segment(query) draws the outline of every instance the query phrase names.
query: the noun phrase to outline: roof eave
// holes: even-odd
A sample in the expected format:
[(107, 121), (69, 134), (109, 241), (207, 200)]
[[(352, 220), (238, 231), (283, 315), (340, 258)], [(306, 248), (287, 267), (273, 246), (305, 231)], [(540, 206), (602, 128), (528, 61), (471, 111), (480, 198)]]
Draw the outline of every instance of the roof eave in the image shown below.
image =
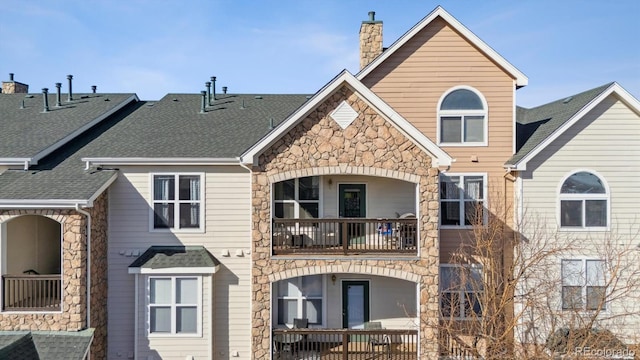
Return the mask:
[(212, 158), (190, 157), (161, 158), (149, 157), (82, 157), (81, 161), (85, 162), (85, 169), (88, 169), (92, 166), (108, 166), (131, 165), (149, 165), (153, 166), (178, 165), (239, 165), (240, 163), (239, 158)]

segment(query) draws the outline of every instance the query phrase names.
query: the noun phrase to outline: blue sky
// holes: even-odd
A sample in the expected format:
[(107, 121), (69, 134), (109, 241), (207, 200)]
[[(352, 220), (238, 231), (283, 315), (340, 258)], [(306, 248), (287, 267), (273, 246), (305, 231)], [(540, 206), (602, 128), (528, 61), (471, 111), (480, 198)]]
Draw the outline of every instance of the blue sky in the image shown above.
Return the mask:
[(24, 0), (0, 0), (0, 80), (8, 80), (8, 73), (15, 73), (15, 80), (29, 84), (31, 92), (39, 92), (44, 86), (53, 89), (55, 82), (62, 82), (65, 90), (67, 74), (74, 74), (74, 92), (90, 92), (90, 85), (98, 85), (98, 92), (135, 92), (144, 100), (158, 99), (167, 93), (198, 93), (210, 76), (217, 76), (217, 89), (227, 85), (231, 93), (314, 93), (344, 68), (355, 74), (358, 70), (358, 32), (361, 21), (366, 20), (368, 11), (376, 11), (376, 18), (384, 22), (384, 45), (388, 46), (440, 4), (468, 28), (529, 77), (529, 85), (517, 92), (519, 106), (535, 106), (616, 80), (638, 99), (640, 91), (640, 0), (597, 1), (452, 1), (435, 2), (402, 0), (387, 1), (341, 0), (306, 1), (302, 0), (191, 0), (187, 1), (149, 0), (68, 0), (46, 1)]

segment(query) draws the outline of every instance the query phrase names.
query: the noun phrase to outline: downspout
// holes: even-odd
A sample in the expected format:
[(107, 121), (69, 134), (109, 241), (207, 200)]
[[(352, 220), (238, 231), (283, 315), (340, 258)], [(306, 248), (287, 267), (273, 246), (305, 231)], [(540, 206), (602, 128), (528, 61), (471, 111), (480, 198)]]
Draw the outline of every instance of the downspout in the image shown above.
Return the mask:
[[(253, 192), (252, 185), (253, 181), (252, 176), (252, 169), (247, 166), (243, 164), (240, 158), (238, 158), (239, 165), (245, 169), (249, 172), (250, 179), (249, 194), (249, 210), (250, 208), (249, 217), (249, 224), (250, 242), (251, 256), (253, 256), (253, 252), (252, 245), (253, 241), (252, 236), (253, 232), (252, 225), (253, 225), (252, 218), (253, 209), (252, 208), (253, 204), (252, 200)], [(252, 325), (252, 300), (250, 296), (249, 301), (249, 320), (250, 328)], [(249, 273), (252, 277), (252, 267), (253, 261), (249, 261)], [(251, 279), (250, 284), (250, 293), (253, 294), (253, 282)], [(270, 349), (271, 353), (273, 352), (273, 349)], [(269, 342), (272, 343), (272, 341)]]
[[(75, 210), (80, 213), (86, 216), (87, 220), (87, 277), (86, 296), (87, 300), (86, 309), (87, 314), (86, 317), (87, 328), (90, 328), (91, 322), (90, 323), (91, 297), (91, 218), (91, 214), (84, 210), (80, 209), (80, 205), (76, 204)], [(90, 351), (86, 359), (90, 360)]]

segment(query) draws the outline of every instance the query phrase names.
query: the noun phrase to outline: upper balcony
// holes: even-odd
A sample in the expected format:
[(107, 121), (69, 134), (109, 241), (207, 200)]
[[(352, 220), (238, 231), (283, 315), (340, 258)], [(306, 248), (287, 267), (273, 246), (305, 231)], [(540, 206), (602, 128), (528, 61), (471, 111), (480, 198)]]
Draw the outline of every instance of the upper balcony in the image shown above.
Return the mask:
[(418, 256), (419, 230), (416, 216), (417, 202), (417, 184), (395, 179), (370, 176), (340, 175), (325, 175), (291, 179), (275, 183), (272, 190), (272, 255), (403, 255)]

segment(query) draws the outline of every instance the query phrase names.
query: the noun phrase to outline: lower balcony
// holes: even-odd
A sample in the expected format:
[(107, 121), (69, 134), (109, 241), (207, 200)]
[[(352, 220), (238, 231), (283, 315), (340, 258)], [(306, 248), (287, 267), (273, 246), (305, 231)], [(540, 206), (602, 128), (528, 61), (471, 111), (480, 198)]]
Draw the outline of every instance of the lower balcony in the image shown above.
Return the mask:
[(273, 219), (273, 255), (306, 254), (334, 254), (346, 255), (369, 254), (384, 254), (417, 255), (417, 220), (413, 214), (408, 214), (400, 218), (379, 218), (373, 219), (365, 218), (303, 219)]
[(61, 275), (3, 275), (3, 311), (60, 311), (61, 307)]
[(373, 326), (369, 329), (273, 329), (273, 359), (330, 359), (339, 360), (397, 359), (410, 360), (417, 359), (418, 349), (418, 330), (396, 329), (383, 329)]

